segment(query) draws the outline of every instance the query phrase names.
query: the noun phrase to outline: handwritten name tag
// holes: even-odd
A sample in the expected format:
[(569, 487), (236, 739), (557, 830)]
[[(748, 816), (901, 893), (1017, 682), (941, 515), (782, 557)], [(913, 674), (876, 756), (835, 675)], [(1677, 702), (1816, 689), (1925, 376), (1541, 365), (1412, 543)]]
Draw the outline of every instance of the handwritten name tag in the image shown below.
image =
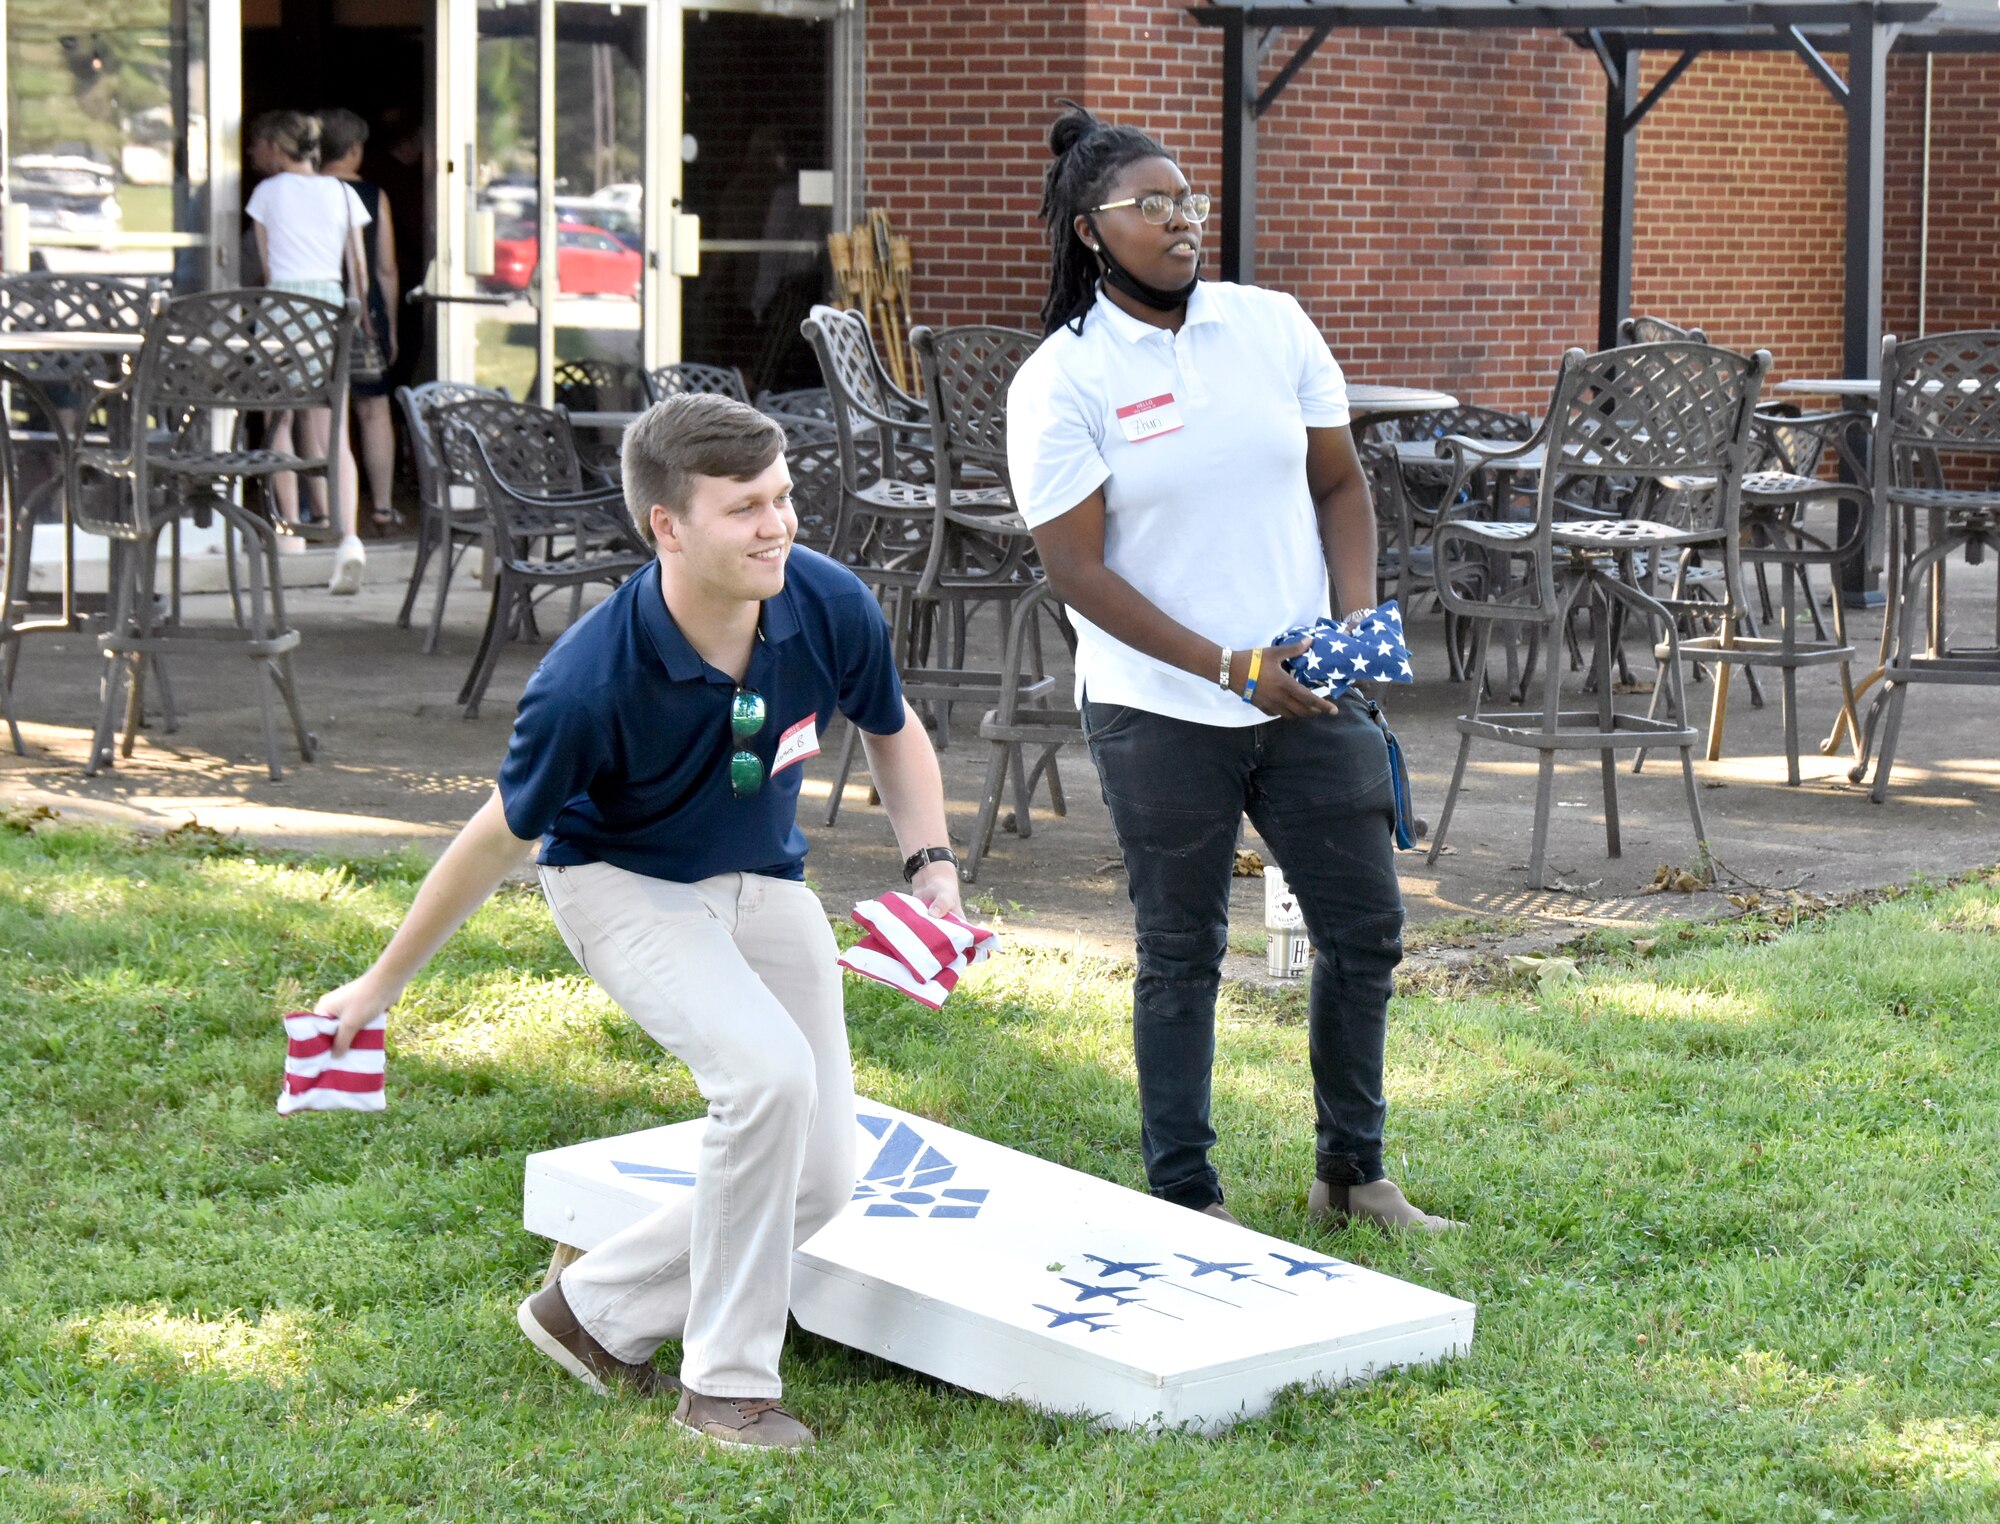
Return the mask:
[(784, 731), (780, 737), (771, 770), (773, 776), (790, 766), (804, 761), (820, 753), (815, 713), (798, 722)]
[(1181, 429), (1183, 424), (1175, 397), (1169, 393), (1117, 408), (1116, 415), (1127, 442), (1139, 442)]

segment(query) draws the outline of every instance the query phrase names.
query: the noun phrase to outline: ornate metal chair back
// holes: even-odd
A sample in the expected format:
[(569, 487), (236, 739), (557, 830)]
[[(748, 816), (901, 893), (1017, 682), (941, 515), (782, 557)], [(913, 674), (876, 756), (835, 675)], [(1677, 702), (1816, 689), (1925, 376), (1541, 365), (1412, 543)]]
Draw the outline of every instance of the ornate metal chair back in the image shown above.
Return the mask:
[(151, 317), (139, 366), (134, 404), (155, 414), (165, 410), (218, 408), (280, 410), (327, 407), (344, 423), (348, 387), (349, 351), (360, 308), (269, 288), (245, 288), (183, 296), (162, 302)]
[[(1899, 342), (1892, 336), (1884, 338), (1876, 451), (1880, 466), (1894, 473), (1894, 485), (1916, 485), (1919, 469), (1938, 470), (1938, 454), (2000, 453), (2000, 330), (1962, 330)], [(1976, 484), (1982, 490), (1994, 485), (1990, 473)]]
[[(75, 331), (144, 334), (154, 293), (148, 286), (121, 278), (30, 272), (0, 277), (0, 328), (9, 331)], [(11, 357), (12, 367), (33, 380), (51, 385), (109, 378), (114, 373), (115, 361), (104, 355), (52, 352), (40, 355), (22, 354)]]
[(1621, 320), (1618, 327), (1618, 339), (1621, 346), (1681, 341), (1705, 344), (1709, 341), (1705, 331), (1698, 327), (1682, 327), (1662, 318), (1638, 314)]
[(437, 407), (434, 412), (445, 469), (452, 483), (469, 485), (503, 547), (540, 536), (569, 534), (577, 528), (578, 510), (573, 506), (533, 507), (520, 501), (523, 496), (548, 498), (580, 492), (581, 479), (567, 417), (562, 411), (494, 398), (476, 398)]
[(800, 326), (821, 367), (840, 444), (843, 476), (847, 491), (856, 492), (879, 476), (926, 483), (931, 475), (930, 461), (908, 448), (906, 441), (919, 430), (928, 435), (924, 404), (897, 389), (883, 373), (863, 316), (858, 312), (817, 305)]
[(581, 492), (582, 475), (572, 430), (565, 411), (491, 396), (480, 396), (432, 408), (446, 474), (453, 483), (476, 485), (477, 463), (469, 444), (476, 438), (496, 478), (517, 493), (540, 497)]
[(1560, 481), (1565, 492), (1579, 478), (1617, 478), (1628, 484), (1666, 483), (1668, 479), (1714, 478), (1717, 527), (1732, 526), (1740, 503), (1740, 481), (1750, 459), (1755, 406), (1771, 361), (1767, 350), (1748, 356), (1697, 342), (1671, 342), (1628, 346), (1591, 355), (1575, 348), (1564, 354), (1547, 420), (1549, 468), (1542, 472), (1537, 501), (1537, 531), (1545, 532), (1555, 516)]
[(712, 394), (726, 396), (747, 404), (750, 400), (746, 384), (740, 371), (735, 366), (723, 366), (692, 362), (661, 365), (645, 372), (643, 378), (648, 402), (657, 403), (673, 396), (688, 394)]
[(630, 411), (642, 407), (646, 400), (646, 377), (637, 364), (596, 358), (559, 361), (551, 375), (553, 405), (573, 411)]
[(416, 468), (420, 500), (429, 508), (447, 508), (449, 480), (441, 453), (435, 415), (439, 407), (480, 397), (506, 399), (505, 391), (452, 381), (434, 381), (396, 389), (395, 397), (404, 417)]
[(922, 325), (912, 331), (930, 413), (938, 482), (942, 488), (962, 487), (967, 466), (1007, 481), (1006, 394), (1021, 365), (1038, 347), (1041, 339), (1027, 331), (988, 325), (962, 325), (935, 329)]

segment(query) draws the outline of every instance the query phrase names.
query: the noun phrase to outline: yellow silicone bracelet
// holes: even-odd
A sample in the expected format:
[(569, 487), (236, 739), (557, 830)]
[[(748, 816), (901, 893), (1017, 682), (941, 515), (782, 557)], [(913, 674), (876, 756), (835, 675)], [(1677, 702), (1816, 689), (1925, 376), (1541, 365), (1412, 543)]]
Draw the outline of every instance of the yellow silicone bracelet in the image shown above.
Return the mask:
[(1242, 698), (1247, 703), (1253, 702), (1255, 692), (1261, 672), (1262, 648), (1257, 648), (1252, 652)]

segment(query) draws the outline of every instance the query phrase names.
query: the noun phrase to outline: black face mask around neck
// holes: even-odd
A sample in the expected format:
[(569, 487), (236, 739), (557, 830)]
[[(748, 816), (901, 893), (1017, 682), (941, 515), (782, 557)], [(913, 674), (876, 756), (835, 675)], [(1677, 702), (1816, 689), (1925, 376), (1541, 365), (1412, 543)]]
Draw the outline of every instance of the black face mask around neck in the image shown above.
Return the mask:
[(1097, 230), (1098, 242), (1094, 251), (1105, 266), (1103, 282), (1153, 310), (1168, 312), (1178, 309), (1185, 305), (1199, 281), (1199, 256), (1196, 273), (1182, 287), (1170, 289), (1156, 287), (1142, 281), (1126, 269), (1111, 253), (1101, 231)]

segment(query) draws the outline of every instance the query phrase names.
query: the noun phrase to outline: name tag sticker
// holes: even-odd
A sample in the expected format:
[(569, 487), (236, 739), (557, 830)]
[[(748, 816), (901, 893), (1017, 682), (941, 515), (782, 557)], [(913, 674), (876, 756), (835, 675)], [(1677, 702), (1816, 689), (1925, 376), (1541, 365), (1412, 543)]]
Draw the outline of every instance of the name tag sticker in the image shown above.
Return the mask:
[(771, 770), (772, 777), (790, 766), (820, 754), (815, 713), (796, 723), (781, 734)]
[(1116, 416), (1127, 441), (1135, 443), (1182, 429), (1183, 423), (1175, 397), (1168, 393), (1117, 408)]

